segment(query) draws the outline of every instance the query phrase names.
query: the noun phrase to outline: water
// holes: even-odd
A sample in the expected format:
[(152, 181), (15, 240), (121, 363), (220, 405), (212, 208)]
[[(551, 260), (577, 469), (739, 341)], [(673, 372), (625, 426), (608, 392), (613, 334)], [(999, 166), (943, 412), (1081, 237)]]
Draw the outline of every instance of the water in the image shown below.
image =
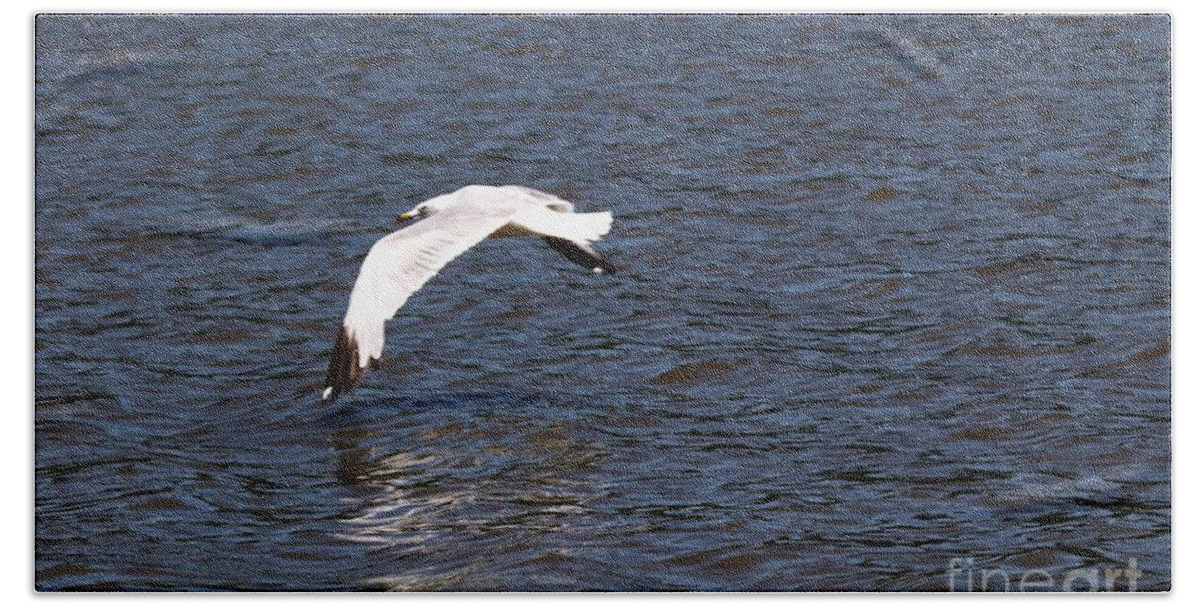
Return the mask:
[[(1168, 16), (830, 16), (352, 17), (40, 17), (36, 37), (36, 564), (38, 589), (791, 590), (943, 590), (954, 563), (1017, 577), (1038, 568), (1062, 583), (1072, 569), (1140, 568), (1139, 590), (1170, 588), (1170, 24)], [(587, 274), (536, 241), (486, 241), (446, 268), (391, 323), (384, 367), (331, 409), (316, 398), (357, 265), (399, 210), (469, 183), (530, 185), (618, 218), (600, 248), (621, 270), (610, 277)]]

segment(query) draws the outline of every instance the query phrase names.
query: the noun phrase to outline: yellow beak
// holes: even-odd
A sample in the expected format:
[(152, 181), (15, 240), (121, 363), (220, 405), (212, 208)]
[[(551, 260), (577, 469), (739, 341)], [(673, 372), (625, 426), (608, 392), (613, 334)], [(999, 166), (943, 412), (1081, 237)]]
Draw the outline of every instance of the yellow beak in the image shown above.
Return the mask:
[(397, 223), (403, 222), (411, 219), (417, 216), (419, 214), (414, 211), (409, 211), (399, 215), (397, 218)]

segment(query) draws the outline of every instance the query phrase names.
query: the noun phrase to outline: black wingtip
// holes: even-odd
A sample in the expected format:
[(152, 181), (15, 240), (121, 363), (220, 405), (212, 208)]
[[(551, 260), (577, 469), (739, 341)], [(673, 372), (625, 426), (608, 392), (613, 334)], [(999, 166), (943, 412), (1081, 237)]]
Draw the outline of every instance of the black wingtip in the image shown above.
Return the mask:
[(615, 272), (616, 268), (587, 247), (574, 242), (568, 239), (557, 237), (545, 236), (544, 239), (547, 244), (570, 261), (600, 274), (611, 273)]
[(597, 257), (596, 260), (596, 265), (592, 268), (593, 272), (600, 274), (611, 274), (616, 272), (616, 268), (605, 260)]
[(322, 395), (322, 401), (333, 402), (342, 394), (350, 391), (366, 372), (366, 368), (359, 367), (359, 359), (358, 344), (344, 326), (340, 330), (332, 353)]

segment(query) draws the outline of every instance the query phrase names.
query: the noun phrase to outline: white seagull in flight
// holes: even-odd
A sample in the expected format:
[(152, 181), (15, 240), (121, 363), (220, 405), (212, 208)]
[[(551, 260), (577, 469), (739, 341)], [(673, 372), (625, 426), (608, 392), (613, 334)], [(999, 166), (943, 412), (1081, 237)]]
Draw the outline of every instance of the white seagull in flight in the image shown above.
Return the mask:
[(599, 257), (589, 244), (609, 232), (612, 222), (611, 212), (574, 213), (572, 203), (527, 187), (470, 185), (451, 193), (433, 198), (400, 215), (398, 220), (422, 219), (377, 241), (371, 248), (360, 269), (328, 368), (322, 400), (334, 401), (340, 394), (350, 391), (363, 375), (381, 359), (385, 340), (385, 323), (395, 315), (408, 299), (450, 261), (489, 236), (537, 235), (569, 260), (599, 273), (612, 272), (614, 267)]

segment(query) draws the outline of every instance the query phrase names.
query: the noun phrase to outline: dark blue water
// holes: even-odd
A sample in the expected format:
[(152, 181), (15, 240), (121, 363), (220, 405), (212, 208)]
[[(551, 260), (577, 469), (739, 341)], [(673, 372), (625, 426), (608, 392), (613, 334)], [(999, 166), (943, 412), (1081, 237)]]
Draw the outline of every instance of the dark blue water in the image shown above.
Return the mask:
[[(1075, 569), (1140, 568), (1137, 589), (1170, 588), (1170, 22), (1167, 16), (823, 16), (401, 17), (39, 17), (36, 38), (36, 560), (38, 589), (791, 590), (946, 590), (949, 570), (1046, 571), (1059, 585)], [(391, 322), (384, 366), (332, 409), (317, 402), (325, 365), (361, 256), (415, 202), (471, 183), (528, 185), (616, 216), (614, 231), (597, 247), (621, 269), (613, 276), (588, 275), (535, 240), (486, 241), (444, 269)]]

